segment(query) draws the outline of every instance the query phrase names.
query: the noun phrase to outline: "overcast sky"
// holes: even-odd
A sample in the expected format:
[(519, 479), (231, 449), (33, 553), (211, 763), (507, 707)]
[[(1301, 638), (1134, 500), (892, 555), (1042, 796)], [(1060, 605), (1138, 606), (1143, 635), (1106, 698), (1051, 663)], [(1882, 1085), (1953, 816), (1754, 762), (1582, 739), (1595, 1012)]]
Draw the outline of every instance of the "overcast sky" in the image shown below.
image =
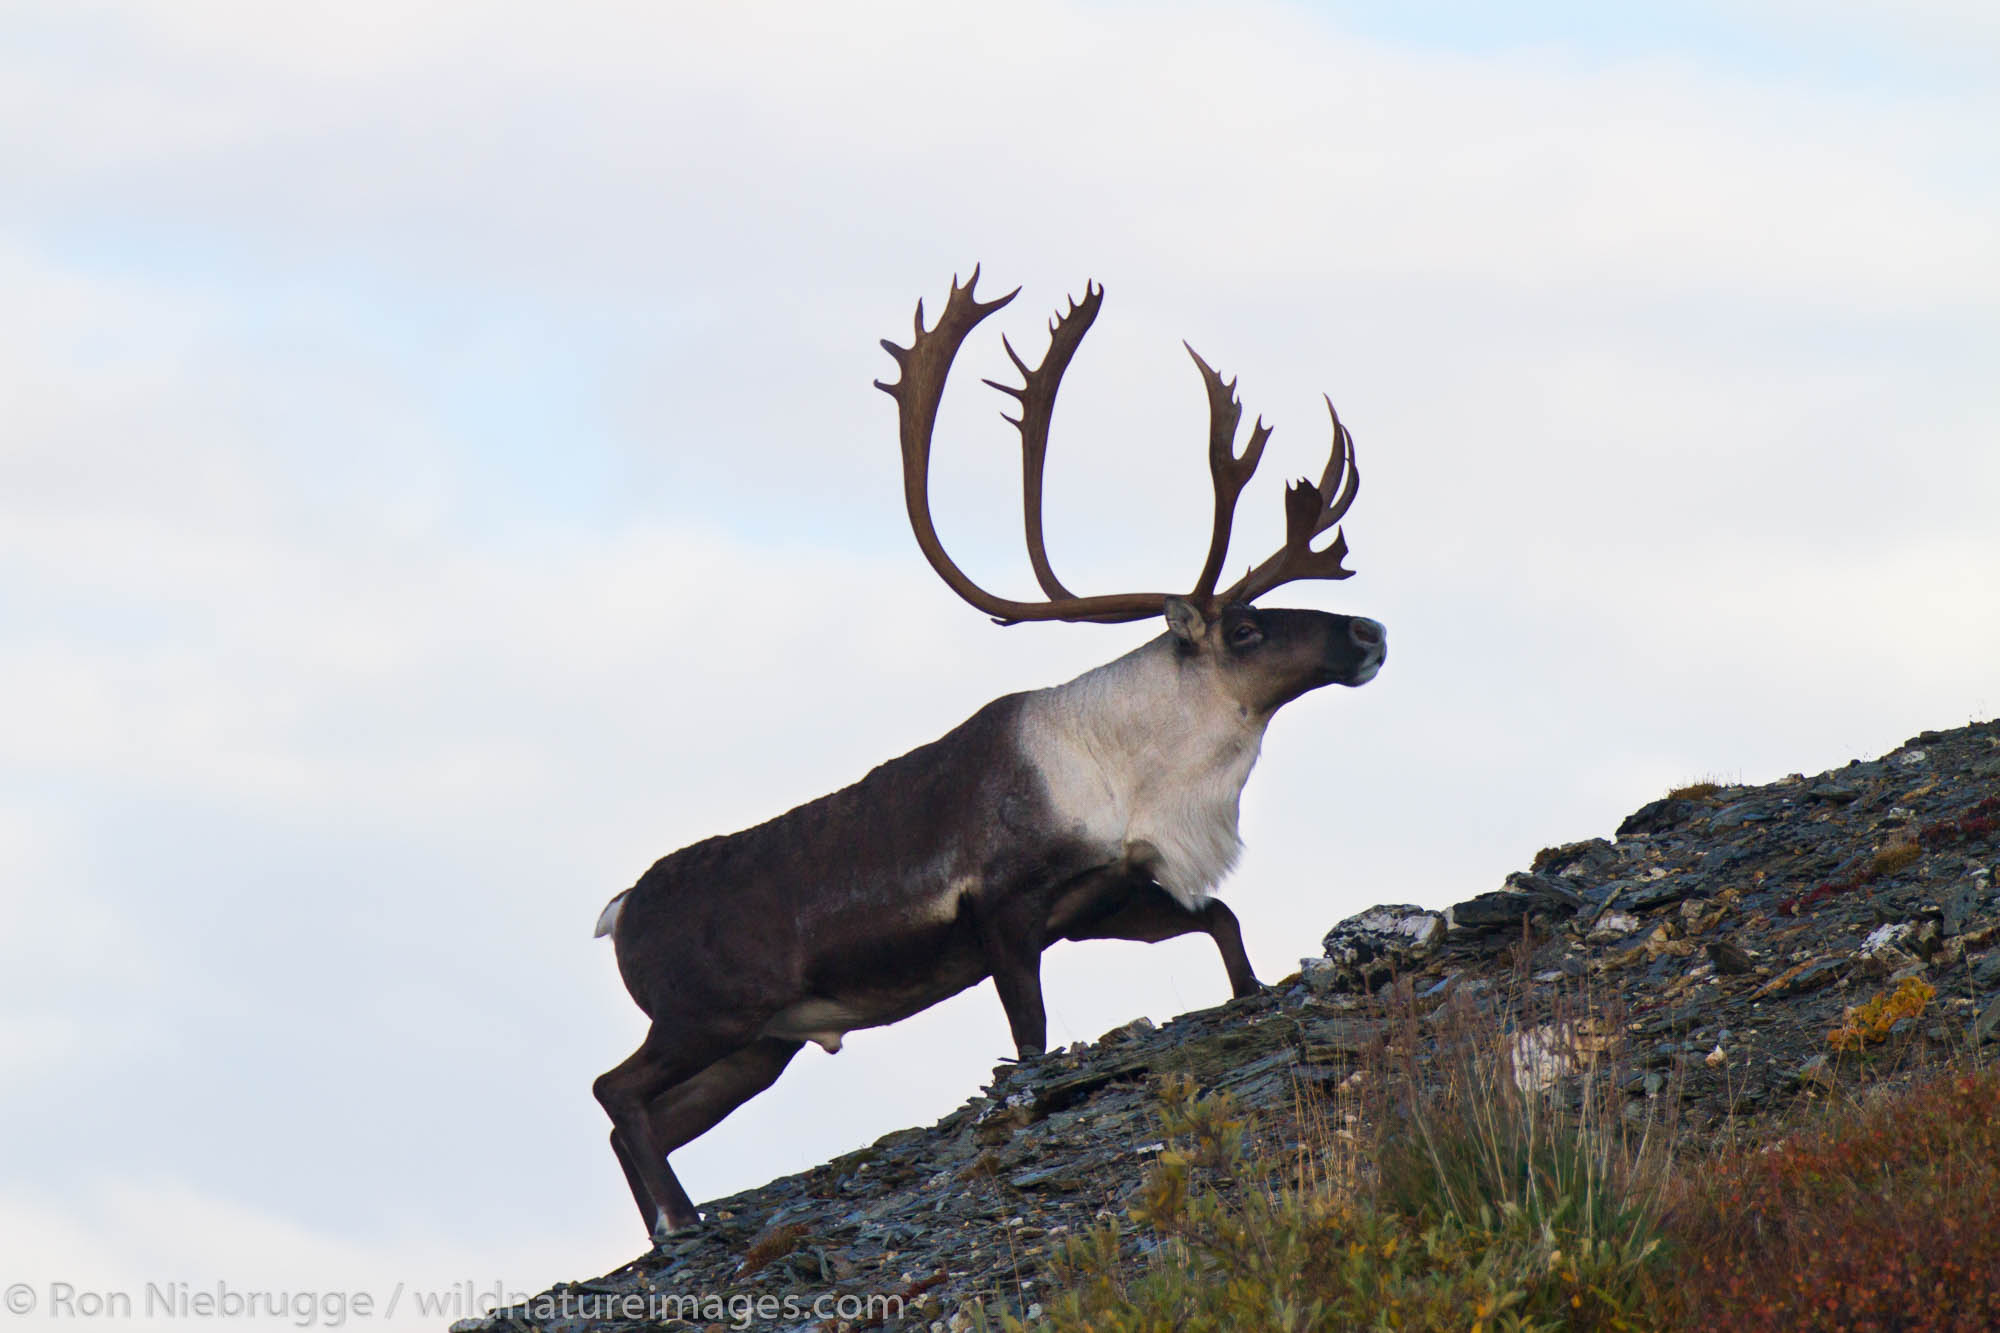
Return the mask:
[[(883, 338), (981, 261), (988, 291), (1026, 290), (967, 346), (940, 424), (934, 510), (949, 547), (987, 586), (1025, 596), (1014, 440), (978, 376), (1003, 373), (1000, 331), (1037, 356), (1047, 313), (1093, 278), (1109, 295), (1065, 386), (1049, 467), (1051, 556), (1079, 592), (1189, 585), (1206, 546), (1205, 408), (1185, 337), (1278, 429), (1242, 509), (1232, 569), (1276, 544), (1281, 480), (1324, 461), (1326, 391), (1355, 432), (1364, 484), (1346, 529), (1357, 577), (1274, 597), (1382, 619), (1392, 650), (1377, 682), (1313, 695), (1278, 716), (1243, 804), (1248, 856), (1225, 890), (1264, 978), (1285, 976), (1333, 921), (1377, 902), (1447, 903), (1495, 886), (1542, 846), (1600, 834), (1674, 782), (1812, 772), (1999, 711), (2000, 21), (1987, 3), (1530, 4), (1502, 23), (1490, 4), (879, 5), (43, 4), (0, 8), (0, 1279), (413, 1290), (467, 1280), (529, 1292), (627, 1261), (643, 1239), (589, 1085), (644, 1033), (592, 921), (656, 856), (841, 786), (1006, 692), (1060, 681), (1151, 636), (1152, 627), (992, 626), (933, 578), (904, 524)], [(777, 1087), (675, 1160), (698, 1200), (792, 1171), (957, 1106), (1012, 1047), (990, 986), (913, 1020), (798, 1059)], [(1054, 1043), (1226, 998), (1215, 950), (1201, 940), (1059, 947), (1044, 968)]]

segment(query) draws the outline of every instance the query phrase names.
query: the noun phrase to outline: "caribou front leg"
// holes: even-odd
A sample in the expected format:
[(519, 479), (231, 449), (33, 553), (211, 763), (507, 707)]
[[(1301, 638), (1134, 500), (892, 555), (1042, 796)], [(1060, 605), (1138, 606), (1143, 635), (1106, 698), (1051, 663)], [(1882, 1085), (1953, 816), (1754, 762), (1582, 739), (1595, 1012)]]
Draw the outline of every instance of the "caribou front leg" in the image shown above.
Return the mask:
[(1223, 960), (1234, 997), (1253, 995), (1262, 989), (1244, 950), (1239, 923), (1233, 912), (1221, 900), (1211, 899), (1200, 909), (1192, 912), (1155, 883), (1137, 887), (1130, 898), (1110, 913), (1069, 929), (1063, 937), (1071, 940), (1120, 939), (1151, 943), (1202, 930), (1213, 939)]
[(1030, 893), (1017, 896), (1001, 894), (996, 902), (979, 903), (974, 910), (979, 942), (1022, 1061), (1035, 1060), (1046, 1053), (1047, 1026), (1040, 974), (1040, 966), (1047, 911), (1042, 895)]

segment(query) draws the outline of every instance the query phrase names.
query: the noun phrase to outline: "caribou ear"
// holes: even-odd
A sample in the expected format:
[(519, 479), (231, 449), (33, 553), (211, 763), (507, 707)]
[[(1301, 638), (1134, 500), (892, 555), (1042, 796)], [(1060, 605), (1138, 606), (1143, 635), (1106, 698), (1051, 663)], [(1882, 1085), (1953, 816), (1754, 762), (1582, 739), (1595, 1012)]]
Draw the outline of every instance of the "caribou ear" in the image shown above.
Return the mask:
[(1178, 640), (1191, 646), (1197, 644), (1205, 634), (1206, 626), (1205, 618), (1197, 607), (1187, 599), (1169, 596), (1164, 601), (1164, 614), (1170, 630)]

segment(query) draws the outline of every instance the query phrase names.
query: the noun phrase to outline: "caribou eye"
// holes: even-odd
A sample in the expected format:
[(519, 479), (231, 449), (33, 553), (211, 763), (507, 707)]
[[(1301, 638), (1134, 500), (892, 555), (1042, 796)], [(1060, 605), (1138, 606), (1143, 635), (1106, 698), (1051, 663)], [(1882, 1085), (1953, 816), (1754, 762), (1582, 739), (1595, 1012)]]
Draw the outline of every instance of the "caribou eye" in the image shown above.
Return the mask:
[(1234, 646), (1244, 648), (1250, 647), (1260, 642), (1263, 636), (1260, 630), (1253, 623), (1245, 622), (1236, 626), (1230, 633), (1230, 641)]

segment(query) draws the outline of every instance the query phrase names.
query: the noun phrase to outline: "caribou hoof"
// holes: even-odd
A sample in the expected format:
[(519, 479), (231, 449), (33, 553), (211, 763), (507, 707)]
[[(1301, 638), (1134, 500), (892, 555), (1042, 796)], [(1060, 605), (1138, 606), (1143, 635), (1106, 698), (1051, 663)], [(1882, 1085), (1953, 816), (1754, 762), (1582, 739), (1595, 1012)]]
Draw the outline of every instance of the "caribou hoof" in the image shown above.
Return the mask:
[(696, 1219), (677, 1222), (663, 1216), (656, 1224), (651, 1233), (653, 1248), (657, 1250), (663, 1249), (671, 1243), (701, 1234), (704, 1229), (704, 1224), (697, 1214)]
[(1005, 1060), (996, 1072), (1003, 1082), (1033, 1080), (1047, 1063), (1049, 1054), (1043, 1048), (1021, 1048), (1016, 1058)]

